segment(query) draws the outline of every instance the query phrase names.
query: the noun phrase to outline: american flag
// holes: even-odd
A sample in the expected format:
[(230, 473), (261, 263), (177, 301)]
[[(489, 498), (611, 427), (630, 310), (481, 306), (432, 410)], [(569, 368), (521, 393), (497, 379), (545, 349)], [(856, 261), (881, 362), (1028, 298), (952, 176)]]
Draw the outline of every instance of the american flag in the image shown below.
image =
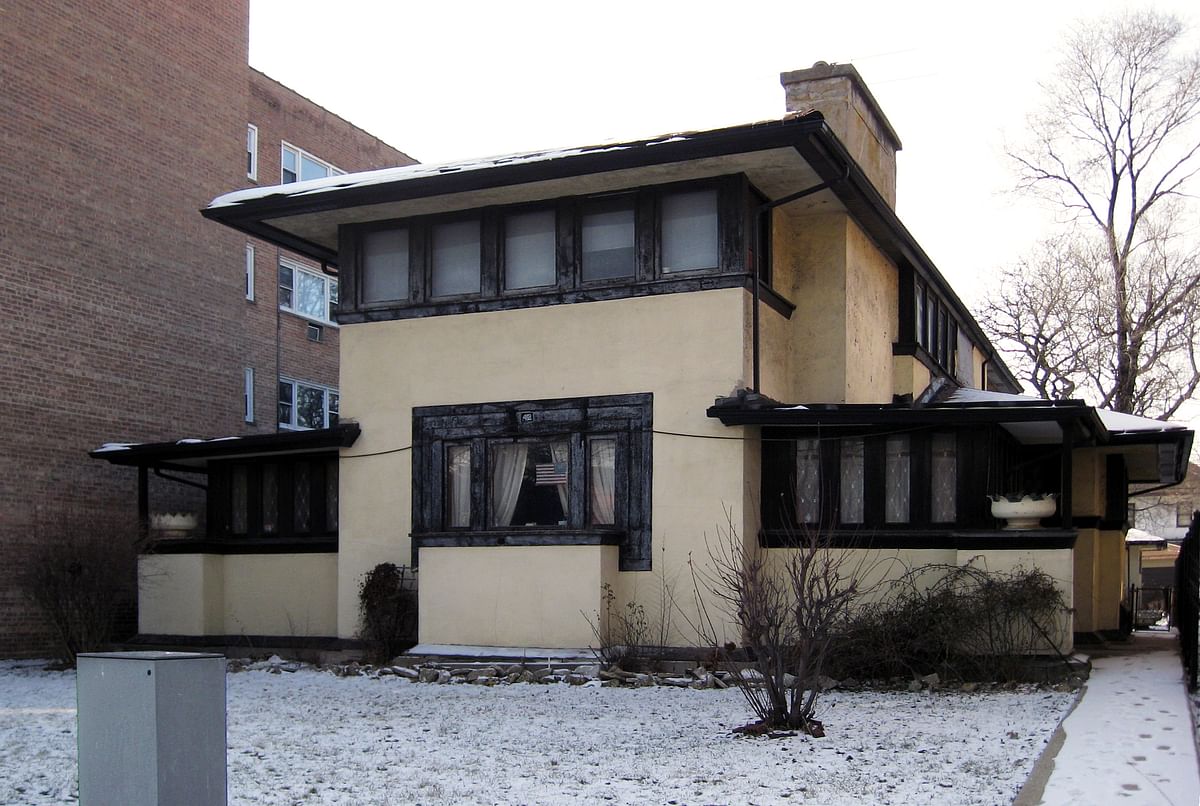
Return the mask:
[(546, 464), (535, 464), (535, 486), (565, 485), (567, 482), (567, 467), (565, 463), (544, 463)]

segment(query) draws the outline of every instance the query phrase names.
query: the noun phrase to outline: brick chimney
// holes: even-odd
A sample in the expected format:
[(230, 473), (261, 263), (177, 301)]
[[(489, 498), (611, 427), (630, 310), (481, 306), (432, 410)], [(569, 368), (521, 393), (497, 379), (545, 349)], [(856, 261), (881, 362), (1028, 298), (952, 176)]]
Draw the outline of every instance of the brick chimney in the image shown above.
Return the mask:
[(851, 65), (833, 65), (819, 61), (810, 68), (781, 73), (780, 79), (785, 91), (786, 112), (804, 112), (815, 109), (823, 115), (828, 125), (863, 169), (880, 193), (894, 209), (896, 196), (896, 152), (902, 148), (899, 138), (855, 68)]

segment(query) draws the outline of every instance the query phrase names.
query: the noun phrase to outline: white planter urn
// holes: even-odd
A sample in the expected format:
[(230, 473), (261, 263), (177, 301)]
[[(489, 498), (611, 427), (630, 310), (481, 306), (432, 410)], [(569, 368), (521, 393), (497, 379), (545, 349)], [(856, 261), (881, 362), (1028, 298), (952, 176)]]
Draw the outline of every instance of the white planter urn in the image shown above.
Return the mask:
[(151, 528), (166, 537), (184, 537), (197, 527), (197, 516), (191, 513), (159, 513), (151, 516), (150, 521)]
[(1006, 520), (1005, 530), (1037, 529), (1041, 527), (1040, 519), (1054, 515), (1057, 507), (1056, 494), (1026, 495), (1016, 501), (1013, 497), (998, 495), (990, 495), (992, 516)]

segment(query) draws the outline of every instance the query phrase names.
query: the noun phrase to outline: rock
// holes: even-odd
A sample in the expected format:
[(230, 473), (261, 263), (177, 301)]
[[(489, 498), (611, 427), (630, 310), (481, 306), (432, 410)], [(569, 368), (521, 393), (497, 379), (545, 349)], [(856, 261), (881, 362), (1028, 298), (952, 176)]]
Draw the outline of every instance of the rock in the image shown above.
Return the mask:
[(492, 676), (483, 676), (473, 679), (468, 679), (468, 682), (476, 685), (489, 686), (489, 687), (497, 685), (499, 682), (499, 678)]
[(691, 679), (679, 677), (662, 677), (658, 679), (660, 685), (686, 688), (690, 686), (692, 682)]
[(762, 682), (764, 678), (761, 672), (756, 669), (748, 668), (744, 668), (739, 671), (739, 674), (742, 680), (753, 682)]
[(622, 681), (627, 679), (631, 679), (634, 675), (618, 669), (605, 670), (601, 669), (598, 675), (599, 679), (606, 681)]
[(475, 671), (475, 669), (467, 667), (460, 667), (449, 670), (448, 673), (453, 677), (459, 678), (457, 677), (465, 678)]
[(595, 678), (599, 676), (601, 670), (599, 664), (578, 665), (574, 670), (575, 674), (586, 676), (590, 678)]
[(536, 679), (535, 675), (531, 670), (525, 669), (520, 672), (518, 676), (519, 682), (526, 683), (533, 683)]
[(470, 671), (466, 676), (469, 682), (476, 682), (485, 679), (497, 677), (497, 670), (493, 667), (486, 667)]
[(711, 675), (710, 677), (713, 688), (722, 689), (727, 689), (729, 685), (720, 675)]
[(418, 673), (418, 678), (419, 682), (428, 683), (433, 683), (438, 682), (438, 679), (442, 671), (431, 667), (422, 667)]
[(540, 682), (553, 675), (554, 673), (550, 668), (542, 667), (532, 671), (532, 675), (536, 681)]
[(583, 687), (590, 688), (603, 687), (605, 682), (611, 682), (609, 681), (602, 681), (597, 678), (589, 678), (583, 685)]
[(652, 675), (646, 674), (636, 674), (632, 679), (632, 684), (636, 687), (647, 687), (655, 685), (655, 679)]
[(704, 679), (709, 674), (707, 669), (702, 665), (701, 665), (689, 670), (690, 674), (697, 679)]
[(392, 676), (395, 674), (394, 670), (390, 667), (385, 666), (380, 668), (377, 672), (377, 676)]
[(855, 689), (860, 688), (862, 684), (856, 678), (846, 678), (840, 682), (839, 687), (843, 689)]
[(392, 669), (393, 673), (397, 676), (413, 680), (418, 679), (419, 674), (417, 670), (410, 667), (400, 666), (394, 666)]
[(560, 683), (565, 679), (564, 675), (554, 673), (550, 673), (538, 679), (537, 682), (545, 684)]
[(980, 685), (976, 682), (967, 682), (962, 684), (961, 689), (964, 693), (973, 693), (977, 691)]
[(937, 687), (940, 682), (940, 676), (936, 673), (931, 673), (920, 678), (922, 683), (930, 687)]
[(908, 687), (909, 692), (918, 692), (922, 690), (922, 685), (920, 680), (913, 679), (909, 682)]
[(614, 678), (605, 679), (598, 681), (602, 687), (619, 687), (622, 681)]
[(510, 664), (502, 670), (505, 676), (512, 675), (519, 675), (524, 671), (524, 667), (519, 664)]
[(572, 673), (565, 675), (565, 679), (568, 684), (575, 686), (580, 686), (588, 683), (591, 678), (583, 674)]
[(819, 675), (815, 681), (815, 686), (818, 691), (827, 691), (835, 689), (839, 687), (839, 681), (825, 675)]

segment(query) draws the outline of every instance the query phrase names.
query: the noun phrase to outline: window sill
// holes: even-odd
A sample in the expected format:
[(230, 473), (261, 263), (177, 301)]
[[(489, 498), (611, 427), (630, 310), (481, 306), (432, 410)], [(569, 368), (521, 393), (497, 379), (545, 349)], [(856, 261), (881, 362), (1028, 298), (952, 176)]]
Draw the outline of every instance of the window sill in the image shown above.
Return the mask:
[(595, 530), (579, 530), (548, 528), (543, 530), (518, 530), (499, 532), (434, 532), (411, 535), (417, 548), (451, 548), (517, 546), (575, 546), (620, 545), (627, 534), (622, 530), (613, 529)]
[(339, 550), (337, 536), (331, 537), (315, 537), (239, 538), (212, 538), (160, 539), (152, 543), (146, 554), (174, 555), (181, 554), (210, 554), (233, 555), (267, 554), (335, 553)]
[[(831, 548), (955, 550), (1048, 550), (1073, 548), (1078, 532), (1074, 529), (1048, 528), (1025, 530), (1010, 530), (989, 528), (965, 529), (959, 527), (912, 529), (837, 529), (821, 533), (822, 544)], [(787, 548), (804, 538), (790, 530), (769, 529), (760, 531), (760, 545), (767, 548)]]
[(338, 322), (332, 320), (311, 316), (291, 308), (280, 305), (279, 310), (283, 313), (289, 314), (312, 323), (337, 329), (339, 328)]

